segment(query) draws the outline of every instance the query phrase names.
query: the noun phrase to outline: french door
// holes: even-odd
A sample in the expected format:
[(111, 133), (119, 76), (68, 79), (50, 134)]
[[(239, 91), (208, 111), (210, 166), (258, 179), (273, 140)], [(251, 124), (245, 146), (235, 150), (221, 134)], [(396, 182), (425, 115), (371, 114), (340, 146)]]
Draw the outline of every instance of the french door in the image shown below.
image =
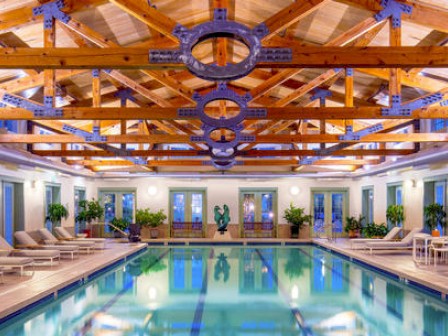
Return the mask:
[(247, 236), (247, 232), (253, 233), (257, 235), (264, 234), (269, 234), (269, 237), (276, 237), (276, 231), (277, 194), (276, 190), (270, 189), (262, 190), (240, 189), (240, 217), (241, 229), (243, 237)]
[(112, 190), (104, 191), (100, 191), (100, 197), (105, 210), (104, 220), (105, 224), (105, 232), (111, 232), (112, 230), (108, 224), (112, 221), (114, 217), (119, 218), (127, 219), (130, 224), (134, 221), (135, 205), (135, 191), (124, 191)]
[(173, 236), (183, 236), (188, 237), (194, 233), (203, 236), (205, 228), (206, 218), (205, 214), (206, 204), (205, 189), (170, 189), (170, 231)]
[(312, 235), (315, 237), (320, 237), (324, 236), (328, 238), (342, 236), (345, 219), (348, 213), (348, 190), (326, 189), (328, 190), (316, 190), (312, 191), (312, 206), (313, 226)]

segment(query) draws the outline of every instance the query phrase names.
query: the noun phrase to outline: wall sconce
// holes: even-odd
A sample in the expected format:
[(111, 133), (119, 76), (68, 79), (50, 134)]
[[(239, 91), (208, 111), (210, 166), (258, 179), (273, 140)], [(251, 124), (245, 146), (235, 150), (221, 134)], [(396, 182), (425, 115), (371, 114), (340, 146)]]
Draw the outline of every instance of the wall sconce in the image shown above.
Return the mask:
[(291, 186), (289, 190), (290, 194), (294, 196), (298, 195), (300, 192), (300, 188), (297, 186)]
[(149, 186), (148, 189), (148, 194), (151, 196), (155, 196), (157, 194), (157, 190), (158, 191), (156, 186)]

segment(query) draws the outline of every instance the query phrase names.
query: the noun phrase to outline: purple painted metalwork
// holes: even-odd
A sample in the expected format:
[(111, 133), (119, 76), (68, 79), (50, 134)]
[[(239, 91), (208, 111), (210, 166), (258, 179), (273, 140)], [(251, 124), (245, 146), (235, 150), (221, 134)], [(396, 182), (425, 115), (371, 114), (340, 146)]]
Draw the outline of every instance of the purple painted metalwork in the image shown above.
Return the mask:
[[(258, 62), (283, 62), (291, 61), (292, 57), (292, 51), (288, 48), (263, 48), (261, 45), (261, 39), (269, 33), (267, 28), (263, 23), (251, 30), (240, 23), (227, 21), (227, 9), (218, 8), (214, 10), (214, 20), (198, 25), (190, 30), (184, 26), (177, 24), (172, 33), (180, 40), (180, 49), (176, 50), (162, 49), (149, 51), (149, 59), (150, 63), (184, 63), (193, 74), (198, 77), (206, 80), (217, 81), (229, 81), (244, 77), (252, 71)], [(246, 45), (249, 50), (249, 56), (241, 62), (236, 64), (228, 64), (224, 66), (219, 66), (215, 64), (205, 64), (197, 60), (192, 54), (193, 47), (204, 40), (220, 37), (232, 38), (239, 41)]]
[(122, 107), (126, 106), (126, 101), (129, 100), (134, 102), (137, 100), (133, 97), (132, 92), (133, 92), (131, 89), (127, 88), (126, 89), (122, 89), (117, 91), (114, 95), (115, 97), (120, 98), (121, 105)]
[(60, 9), (64, 7), (65, 5), (63, 0), (58, 0), (52, 2), (46, 3), (40, 6), (33, 8), (33, 15), (35, 16), (44, 15), (44, 29), (51, 29), (53, 26), (53, 18), (58, 20), (64, 23), (68, 23), (71, 19), (71, 17), (60, 10)]
[(397, 2), (394, 0), (382, 0), (380, 5), (384, 8), (374, 16), (375, 20), (379, 22), (389, 17), (392, 17), (392, 27), (396, 28), (401, 27), (401, 17), (402, 13), (410, 15), (412, 12), (413, 6)]
[(313, 101), (317, 99), (319, 99), (321, 105), (324, 105), (326, 98), (332, 96), (332, 95), (331, 91), (319, 88), (315, 88), (313, 91), (313, 95), (310, 99)]
[[(193, 94), (193, 98), (197, 103), (196, 108), (184, 108), (178, 109), (178, 117), (199, 117), (203, 123), (212, 126), (222, 128), (229, 128), (236, 125), (245, 119), (248, 115), (260, 117), (261, 118), (266, 116), (266, 109), (257, 108), (257, 109), (248, 108), (246, 103), (252, 99), (249, 93), (243, 96), (241, 96), (232, 90), (227, 88), (226, 83), (220, 83), (216, 89), (203, 96), (197, 93)], [(234, 102), (240, 107), (240, 113), (234, 117), (225, 119), (225, 118), (218, 119), (208, 116), (204, 111), (207, 104), (216, 100), (229, 100)]]
[(316, 161), (322, 158), (320, 157), (316, 156), (318, 157), (309, 157), (299, 160), (299, 162), (298, 163), (302, 165), (311, 165)]
[(100, 70), (98, 69), (92, 69), (92, 77), (97, 78), (100, 76)]
[(235, 160), (227, 161), (223, 161), (211, 160), (212, 164), (216, 169), (223, 170), (227, 170), (232, 168), (237, 163)]
[(147, 160), (140, 157), (127, 157), (126, 159), (132, 162), (137, 165), (145, 165), (147, 164)]
[(440, 93), (435, 93), (415, 100), (411, 102), (401, 105), (401, 95), (396, 95), (392, 96), (392, 107), (386, 108), (381, 108), (382, 116), (410, 116), (413, 111), (417, 109), (422, 108), (435, 103), (442, 101), (444, 95)]
[(340, 140), (347, 141), (359, 141), (361, 137), (365, 136), (366, 135), (373, 134), (383, 130), (383, 125), (380, 123), (371, 126), (362, 130), (355, 132), (353, 132), (351, 128), (350, 132), (347, 130), (349, 126), (346, 129), (346, 133), (347, 134), (338, 136), (339, 141)]
[(354, 68), (346, 68), (346, 73), (345, 73), (347, 77), (352, 77), (354, 72), (353, 69)]
[(67, 132), (84, 138), (86, 142), (104, 142), (108, 141), (106, 136), (101, 136), (100, 133), (100, 128), (96, 126), (94, 127), (93, 128), (92, 133), (76, 128), (70, 125), (64, 124), (62, 128), (63, 130)]
[[(46, 104), (49, 104), (43, 106), (39, 104), (28, 101), (21, 97), (5, 93), (2, 99), (3, 103), (7, 104), (7, 105), (25, 109), (34, 113), (34, 117), (63, 117), (63, 110), (52, 107), (52, 101), (53, 97), (45, 96), (44, 99)], [(50, 102), (51, 97), (51, 104)]]

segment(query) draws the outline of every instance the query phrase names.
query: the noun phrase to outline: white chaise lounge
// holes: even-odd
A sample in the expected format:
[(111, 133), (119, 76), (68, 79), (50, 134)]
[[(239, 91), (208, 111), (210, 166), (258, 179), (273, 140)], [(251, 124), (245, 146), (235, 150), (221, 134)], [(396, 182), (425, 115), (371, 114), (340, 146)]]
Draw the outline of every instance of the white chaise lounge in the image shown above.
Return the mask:
[(9, 252), (7, 251), (2, 251), (2, 253), (0, 253), (0, 271), (4, 272), (10, 270), (18, 269), (20, 270), (20, 274), (22, 277), (25, 266), (26, 267), (30, 267), (34, 265), (34, 261), (32, 258), (24, 257), (19, 257), (9, 256)]
[(104, 238), (76, 238), (71, 235), (67, 230), (66, 228), (62, 227), (55, 227), (54, 229), (55, 233), (58, 237), (60, 239), (68, 241), (84, 241), (91, 242), (95, 244), (95, 249), (105, 249), (106, 239)]
[(38, 231), (45, 245), (46, 244), (51, 244), (59, 246), (60, 245), (64, 246), (65, 245), (74, 245), (79, 247), (80, 251), (83, 251), (87, 253), (93, 252), (95, 245), (95, 243), (86, 241), (70, 241), (60, 240), (55, 237), (49, 230), (45, 228), (42, 228), (38, 230)]
[(412, 249), (413, 245), (413, 241), (414, 235), (422, 231), (422, 228), (414, 228), (400, 241), (395, 241), (373, 242), (368, 242), (364, 245), (366, 245), (366, 249), (369, 249), (371, 254), (373, 253), (373, 250), (387, 250), (408, 249)]
[(28, 249), (14, 249), (4, 238), (0, 236), (0, 250), (8, 251), (10, 256), (19, 257), (23, 257), (32, 258), (36, 262), (45, 261), (49, 261), (51, 266), (55, 260), (59, 261), (60, 257), (60, 251), (58, 250)]
[(75, 256), (79, 254), (79, 246), (73, 245), (56, 245), (38, 244), (27, 232), (23, 231), (15, 231), (14, 236), (18, 242), (18, 247), (23, 248), (32, 249), (55, 250), (59, 250), (61, 255), (69, 255), (73, 260)]
[(382, 238), (381, 239), (365, 238), (359, 238), (351, 239), (351, 249), (361, 249), (365, 248), (365, 244), (368, 242), (379, 242), (390, 241), (395, 238), (402, 229), (401, 227), (395, 226)]

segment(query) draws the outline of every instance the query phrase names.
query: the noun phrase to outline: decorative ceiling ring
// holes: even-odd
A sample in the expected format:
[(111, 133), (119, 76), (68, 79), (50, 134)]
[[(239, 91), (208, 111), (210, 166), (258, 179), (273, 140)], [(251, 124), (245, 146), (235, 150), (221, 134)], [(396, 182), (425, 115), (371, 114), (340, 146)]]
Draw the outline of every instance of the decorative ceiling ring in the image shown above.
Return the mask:
[(222, 150), (215, 148), (210, 148), (210, 157), (214, 160), (224, 160), (234, 159), (236, 156), (236, 148), (229, 148), (226, 150)]
[(228, 161), (224, 161), (212, 160), (212, 163), (214, 167), (220, 170), (227, 170), (233, 167), (236, 163), (236, 161), (234, 160)]
[[(180, 40), (180, 50), (166, 49), (150, 50), (149, 55), (149, 59), (150, 63), (184, 63), (188, 68), (191, 73), (200, 78), (212, 81), (228, 81), (238, 79), (243, 77), (250, 73), (255, 67), (258, 62), (268, 61), (273, 62), (280, 62), (291, 61), (292, 57), (292, 51), (288, 48), (263, 48), (261, 45), (261, 39), (269, 33), (269, 29), (263, 23), (257, 26), (252, 30), (242, 24), (235, 22), (227, 21), (227, 10), (222, 8), (214, 9), (214, 20), (198, 25), (190, 30), (184, 26), (178, 24), (173, 30), (172, 34)], [(227, 64), (224, 66), (219, 66), (215, 64), (205, 64), (201, 62), (193, 56), (192, 51), (197, 44), (210, 39), (217, 38), (222, 37), (231, 38), (242, 42), (249, 50), (249, 54), (242, 62), (235, 64)]]
[[(203, 128), (204, 132), (204, 139), (207, 144), (211, 147), (218, 150), (225, 151), (229, 149), (237, 146), (240, 139), (240, 132), (242, 129), (241, 125), (230, 127), (216, 127), (204, 124), (202, 128)], [(234, 133), (234, 138), (229, 141), (222, 139), (217, 141), (211, 138), (211, 133), (217, 130), (221, 130), (223, 129), (228, 130)]]

